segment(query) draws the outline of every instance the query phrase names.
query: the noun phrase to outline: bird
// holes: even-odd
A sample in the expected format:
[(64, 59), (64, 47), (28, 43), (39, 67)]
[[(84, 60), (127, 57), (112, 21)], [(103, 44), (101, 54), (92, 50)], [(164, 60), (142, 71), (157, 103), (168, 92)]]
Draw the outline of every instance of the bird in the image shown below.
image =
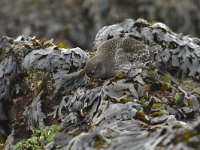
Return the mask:
[(118, 73), (122, 70), (128, 67), (133, 68), (140, 68), (148, 63), (153, 61), (153, 58), (149, 49), (148, 50), (148, 46), (141, 42), (132, 38), (124, 38), (118, 37), (120, 38), (114, 38), (107, 40), (100, 45), (100, 46), (97, 50), (96, 54), (87, 62), (85, 68), (85, 72), (87, 76), (96, 79), (106, 79), (114, 77)]

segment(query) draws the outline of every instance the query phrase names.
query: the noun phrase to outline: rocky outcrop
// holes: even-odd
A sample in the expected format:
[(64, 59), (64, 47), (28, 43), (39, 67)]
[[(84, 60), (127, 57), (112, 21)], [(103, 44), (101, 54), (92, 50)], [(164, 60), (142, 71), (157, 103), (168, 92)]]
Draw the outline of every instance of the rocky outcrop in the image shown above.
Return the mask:
[[(150, 46), (150, 50), (156, 52), (154, 63), (148, 65), (139, 71), (130, 70), (127, 78), (122, 73), (112, 79), (104, 80), (94, 80), (81, 73), (81, 69), (84, 68), (90, 54), (79, 48), (68, 49), (57, 46), (51, 41), (46, 41), (28, 37), (28, 38), (21, 36), (16, 39), (12, 39), (7, 37), (3, 37), (0, 42), (1, 56), (1, 63), (0, 67), (1, 73), (1, 85), (0, 98), (1, 105), (6, 109), (1, 112), (1, 116), (6, 116), (1, 118), (10, 128), (1, 127), (5, 130), (8, 130), (7, 134), (10, 134), (6, 142), (6, 148), (11, 147), (19, 140), (29, 138), (32, 130), (41, 129), (41, 131), (34, 131), (35, 139), (38, 141), (28, 145), (34, 147), (34, 143), (38, 146), (48, 149), (69, 149), (73, 150), (90, 148), (91, 149), (157, 149), (161, 148), (172, 149), (178, 149), (187, 148), (196, 149), (200, 147), (199, 142), (199, 123), (198, 119), (200, 110), (199, 103), (199, 96), (200, 94), (198, 85), (199, 75), (199, 58), (200, 46), (199, 39), (181, 35), (174, 33), (164, 23), (151, 23), (142, 19), (135, 20), (126, 19), (122, 23), (104, 27), (97, 33), (95, 40), (95, 48), (99, 47), (103, 41), (116, 37), (127, 37), (139, 40)], [(61, 129), (51, 141), (46, 142), (45, 136), (38, 134), (43, 131), (46, 126), (54, 125), (55, 124), (59, 125)]]

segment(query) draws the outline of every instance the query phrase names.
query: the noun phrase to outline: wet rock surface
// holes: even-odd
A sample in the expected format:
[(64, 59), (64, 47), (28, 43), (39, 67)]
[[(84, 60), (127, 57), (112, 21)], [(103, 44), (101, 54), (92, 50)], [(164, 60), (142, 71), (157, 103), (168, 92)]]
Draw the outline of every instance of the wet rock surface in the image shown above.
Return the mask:
[(2, 86), (0, 86), (0, 102), (3, 108), (7, 108), (0, 112), (0, 116), (1, 122), (6, 122), (7, 128), (1, 126), (3, 135), (5, 129), (5, 136), (9, 135), (5, 145), (6, 149), (15, 145), (17, 141), (31, 137), (31, 130), (42, 129), (47, 126), (57, 124), (62, 128), (55, 135), (53, 140), (46, 142), (45, 136), (39, 136), (40, 131), (35, 132), (33, 137), (40, 137), (37, 146), (47, 149), (69, 149), (73, 150), (82, 149), (159, 149), (163, 148), (168, 149), (198, 149), (200, 139), (199, 134), (200, 130), (199, 113), (200, 109), (199, 104), (200, 97), (199, 84), (199, 77), (200, 71), (199, 64), (200, 50), (199, 39), (177, 34), (171, 31), (169, 27), (162, 23), (151, 23), (143, 19), (134, 20), (126, 19), (122, 23), (104, 27), (98, 31), (95, 40), (95, 48), (98, 48), (105, 40), (116, 37), (133, 38), (143, 42), (149, 46), (149, 49), (155, 52), (154, 63), (150, 64), (138, 71), (130, 70), (125, 77), (123, 73), (113, 78), (106, 80), (94, 80), (80, 73), (84, 67), (90, 56), (91, 55), (80, 48), (75, 48), (69, 49), (57, 46), (51, 41), (39, 40), (35, 38), (21, 36), (15, 39), (4, 37), (0, 40), (0, 48), (1, 52), (0, 57), (0, 81)]

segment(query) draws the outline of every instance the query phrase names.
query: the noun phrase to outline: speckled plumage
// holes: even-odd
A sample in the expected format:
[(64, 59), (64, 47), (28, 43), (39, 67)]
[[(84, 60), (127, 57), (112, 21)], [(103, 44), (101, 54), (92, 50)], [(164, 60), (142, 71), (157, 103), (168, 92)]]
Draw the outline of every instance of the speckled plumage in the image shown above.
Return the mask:
[(118, 72), (123, 69), (123, 68), (128, 66), (138, 68), (151, 61), (152, 61), (152, 56), (151, 58), (150, 52), (147, 46), (144, 44), (138, 41), (131, 38), (116, 38), (105, 41), (97, 50), (97, 53), (92, 57), (86, 65), (85, 70), (86, 68), (86, 74), (91, 77), (96, 78), (104, 79), (112, 77)]

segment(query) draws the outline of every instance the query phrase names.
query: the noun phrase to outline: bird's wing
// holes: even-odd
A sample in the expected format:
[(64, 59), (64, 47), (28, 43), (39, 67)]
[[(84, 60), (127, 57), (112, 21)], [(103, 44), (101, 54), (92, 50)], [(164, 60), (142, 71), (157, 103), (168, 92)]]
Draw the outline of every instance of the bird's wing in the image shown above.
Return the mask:
[(105, 53), (113, 55), (114, 51), (118, 46), (118, 45), (121, 41), (121, 38), (112, 38), (114, 39), (110, 39), (106, 41), (104, 41), (102, 45), (98, 48), (97, 53)]
[(124, 39), (120, 44), (119, 48), (116, 49), (115, 54), (115, 61), (122, 64), (127, 63), (145, 63), (151, 60), (152, 59), (150, 55), (150, 53), (148, 47), (144, 44), (140, 42), (133, 39)]

